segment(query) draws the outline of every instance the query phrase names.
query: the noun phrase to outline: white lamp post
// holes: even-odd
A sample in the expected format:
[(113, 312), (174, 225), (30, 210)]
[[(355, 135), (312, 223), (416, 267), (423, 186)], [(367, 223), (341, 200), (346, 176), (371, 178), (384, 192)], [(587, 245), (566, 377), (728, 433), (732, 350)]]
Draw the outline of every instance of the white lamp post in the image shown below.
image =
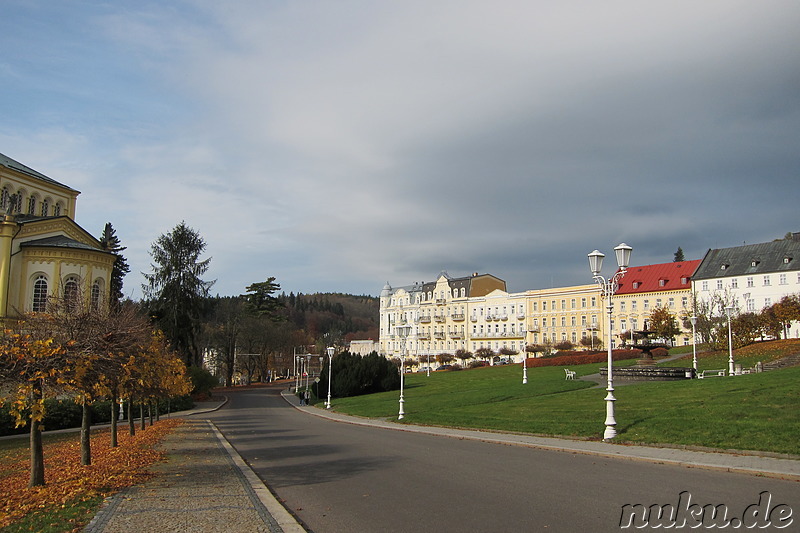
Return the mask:
[(427, 360), (427, 377), (430, 377), (430, 368), (431, 370), (430, 363), (430, 352), (428, 349)]
[(399, 411), (398, 420), (403, 419), (404, 417), (404, 365), (406, 342), (407, 337), (411, 329), (411, 325), (400, 325), (396, 327), (397, 332), (401, 339), (401, 358), (400, 375), (401, 383), (399, 405)]
[(729, 375), (732, 376), (734, 375), (734, 362), (732, 348), (732, 338), (731, 317), (731, 313), (734, 309), (734, 307), (729, 305), (725, 307), (726, 315), (727, 313), (728, 329), (728, 337), (729, 359)]
[(589, 263), (593, 278), (600, 288), (602, 297), (606, 299), (608, 340), (607, 379), (606, 414), (604, 440), (609, 441), (616, 436), (616, 424), (614, 406), (615, 398), (613, 392), (613, 375), (612, 371), (613, 365), (611, 319), (613, 308), (612, 297), (617, 291), (620, 279), (625, 275), (629, 262), (632, 248), (623, 242), (615, 248), (616, 257), (619, 269), (611, 278), (605, 279), (600, 274), (604, 257), (602, 253), (596, 250), (588, 254)]
[(334, 347), (327, 347), (327, 353), (329, 358), (328, 379), (328, 393), (327, 400), (326, 409), (331, 410), (331, 386), (332, 364), (332, 359), (335, 349)]
[(690, 319), (692, 326), (693, 350), (693, 367), (696, 374), (697, 371), (697, 363), (696, 340), (696, 327), (697, 317), (693, 315)]
[(527, 367), (526, 363), (527, 359), (527, 353), (526, 353), (523, 348), (523, 378), (522, 382), (523, 384), (527, 384)]

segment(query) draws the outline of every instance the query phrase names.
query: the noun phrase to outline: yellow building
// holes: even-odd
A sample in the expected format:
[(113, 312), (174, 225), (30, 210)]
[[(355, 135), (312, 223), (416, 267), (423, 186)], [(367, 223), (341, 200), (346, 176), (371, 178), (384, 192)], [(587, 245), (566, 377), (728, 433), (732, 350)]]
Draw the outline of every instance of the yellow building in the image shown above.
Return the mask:
[(570, 342), (577, 348), (584, 337), (591, 341), (595, 337), (603, 340), (603, 311), (599, 287), (595, 284), (534, 290), (530, 290), (525, 293), (528, 309), (528, 343), (536, 345), (555, 345), (566, 341)]
[(691, 260), (634, 267), (630, 267), (620, 282), (619, 288), (612, 299), (613, 307), (612, 334), (616, 338), (630, 331), (643, 331), (653, 309), (665, 308), (675, 317), (676, 325), (682, 330), (675, 340), (677, 345), (691, 345), (691, 328), (683, 325), (683, 318), (691, 316), (692, 288), (692, 277), (701, 260)]
[(78, 225), (74, 220), (78, 191), (56, 181), (0, 153), (0, 271), (0, 317), (15, 317), (27, 312), (44, 311), (49, 300), (55, 298), (75, 298), (96, 306), (105, 305), (109, 293), (111, 274), (115, 256), (103, 250), (98, 240)]

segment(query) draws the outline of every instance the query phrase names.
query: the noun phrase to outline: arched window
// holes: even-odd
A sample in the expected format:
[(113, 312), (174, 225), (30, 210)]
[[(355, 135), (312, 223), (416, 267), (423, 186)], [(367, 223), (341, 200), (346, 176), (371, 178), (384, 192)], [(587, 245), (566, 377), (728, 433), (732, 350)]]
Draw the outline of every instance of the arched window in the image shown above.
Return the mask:
[(101, 280), (94, 280), (91, 291), (91, 305), (93, 310), (99, 310), (102, 292)]
[(79, 294), (79, 286), (78, 279), (72, 275), (65, 281), (64, 288), (64, 303), (67, 310), (72, 311), (77, 306)]
[(61, 214), (62, 206), (60, 202), (57, 202), (53, 207), (53, 216), (60, 216)]
[(44, 199), (41, 204), (41, 216), (48, 216), (49, 205), (49, 201), (48, 199)]
[(2, 191), (0, 194), (0, 207), (3, 209), (7, 209), (9, 204), (10, 196), (10, 192), (8, 188), (9, 187), (3, 187)]
[(36, 206), (37, 200), (35, 194), (33, 194), (29, 197), (28, 201), (27, 214), (34, 215), (35, 213)]
[(46, 277), (43, 275), (39, 275), (36, 279), (33, 286), (33, 299), (32, 312), (44, 312), (46, 309), (47, 301), (48, 285)]

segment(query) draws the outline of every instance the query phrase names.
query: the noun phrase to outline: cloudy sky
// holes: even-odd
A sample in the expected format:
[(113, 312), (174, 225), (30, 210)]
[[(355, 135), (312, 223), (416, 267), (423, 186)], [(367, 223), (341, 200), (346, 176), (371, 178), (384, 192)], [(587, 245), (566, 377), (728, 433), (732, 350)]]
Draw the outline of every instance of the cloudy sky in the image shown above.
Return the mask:
[(140, 299), (143, 272), (150, 272), (150, 244), (183, 220), (206, 238), (215, 294), (240, 294), (246, 285), (274, 275), (285, 291), (378, 294), (386, 280), (395, 286), (434, 279), (442, 269), (454, 276), (486, 271), (506, 280), (510, 291), (591, 283), (586, 254), (596, 248), (613, 257), (613, 247), (623, 241), (634, 247), (632, 264), (668, 263), (679, 246), (688, 259), (701, 259), (707, 249), (768, 241), (800, 228), (800, 3), (795, 0), (614, 1), (464, 0), (342, 1), (195, 0), (172, 1), (4, 0), (0, 9), (0, 152), (80, 191), (76, 221), (96, 236), (110, 220), (123, 243), (132, 272), (126, 279), (125, 293)]

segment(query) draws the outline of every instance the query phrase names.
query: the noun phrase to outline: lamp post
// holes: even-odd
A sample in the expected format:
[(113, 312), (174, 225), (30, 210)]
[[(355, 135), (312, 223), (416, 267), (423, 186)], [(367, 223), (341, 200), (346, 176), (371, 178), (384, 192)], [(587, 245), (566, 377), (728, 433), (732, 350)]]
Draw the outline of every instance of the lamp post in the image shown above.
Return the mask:
[(632, 248), (623, 242), (614, 248), (619, 269), (613, 276), (607, 279), (603, 278), (600, 274), (604, 257), (602, 253), (596, 250), (588, 254), (589, 263), (593, 278), (600, 288), (602, 297), (606, 299), (608, 340), (607, 353), (607, 379), (606, 414), (604, 440), (609, 441), (616, 436), (616, 424), (614, 406), (615, 399), (613, 392), (613, 365), (611, 319), (613, 310), (612, 297), (616, 292), (619, 286), (619, 280), (625, 275), (629, 262)]
[(328, 377), (328, 393), (327, 400), (326, 409), (331, 410), (331, 386), (332, 364), (332, 359), (335, 349), (334, 347), (327, 347), (327, 353), (329, 358)]
[(411, 329), (411, 325), (400, 325), (396, 327), (397, 332), (400, 337), (402, 343), (401, 346), (401, 357), (400, 376), (401, 384), (400, 390), (399, 409), (398, 420), (403, 419), (404, 417), (404, 363), (407, 337)]
[(428, 350), (427, 357), (427, 377), (430, 377), (431, 366), (430, 365), (430, 350)]
[(696, 374), (697, 371), (697, 363), (696, 340), (696, 327), (697, 317), (693, 314), (690, 319), (692, 326), (693, 353), (693, 367)]
[(729, 363), (729, 375), (734, 375), (734, 362), (732, 348), (732, 338), (731, 317), (731, 313), (734, 309), (734, 306), (729, 305), (724, 307), (727, 315), (728, 329), (728, 335)]
[(523, 348), (523, 378), (522, 382), (523, 384), (527, 384), (528, 380), (527, 379), (527, 353)]

